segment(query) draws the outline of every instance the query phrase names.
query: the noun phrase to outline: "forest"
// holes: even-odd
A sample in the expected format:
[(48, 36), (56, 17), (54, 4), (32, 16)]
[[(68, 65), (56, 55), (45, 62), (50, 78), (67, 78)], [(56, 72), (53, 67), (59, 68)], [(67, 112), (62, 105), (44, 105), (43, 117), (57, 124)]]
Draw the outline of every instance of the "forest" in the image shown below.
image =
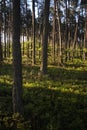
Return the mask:
[(87, 0), (0, 0), (0, 130), (87, 130)]

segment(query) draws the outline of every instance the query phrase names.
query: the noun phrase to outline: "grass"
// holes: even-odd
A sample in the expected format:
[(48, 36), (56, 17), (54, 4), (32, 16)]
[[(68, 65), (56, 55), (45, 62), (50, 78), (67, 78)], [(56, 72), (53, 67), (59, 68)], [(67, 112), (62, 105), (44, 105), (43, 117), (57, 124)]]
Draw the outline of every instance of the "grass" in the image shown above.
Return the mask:
[[(13, 82), (12, 73), (12, 65), (8, 63), (7, 62), (2, 65), (0, 69), (0, 116), (1, 116), (0, 122), (4, 122), (0, 125), (1, 130), (15, 129), (22, 130), (52, 130), (86, 130), (87, 128), (87, 122), (86, 124), (87, 116), (87, 61), (79, 61), (79, 59), (77, 63), (76, 61), (66, 63), (64, 67), (50, 66), (48, 68), (48, 75), (41, 77), (39, 75), (39, 68), (40, 67), (36, 66), (33, 67), (29, 65), (23, 64), (23, 93), (24, 113), (24, 119), (21, 119), (21, 121), (18, 120), (18, 115), (15, 120), (12, 116), (12, 86)], [(12, 127), (14, 126), (13, 119), (16, 123), (16, 128)], [(10, 119), (10, 124), (9, 122)]]

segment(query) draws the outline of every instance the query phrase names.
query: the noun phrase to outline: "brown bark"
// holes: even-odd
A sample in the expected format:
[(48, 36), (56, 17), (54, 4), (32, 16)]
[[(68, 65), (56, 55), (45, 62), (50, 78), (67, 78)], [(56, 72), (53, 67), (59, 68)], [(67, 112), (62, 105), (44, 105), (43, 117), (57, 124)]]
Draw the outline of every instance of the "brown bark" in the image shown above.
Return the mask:
[(42, 57), (41, 66), (41, 70), (42, 74), (47, 74), (47, 66), (48, 62), (47, 64), (48, 60), (47, 62), (48, 53), (47, 55), (48, 49), (48, 39), (49, 25), (49, 12), (50, 0), (45, 0), (45, 5), (44, 12), (44, 16), (43, 27), (43, 31), (42, 44)]
[(1, 26), (0, 28), (0, 63), (3, 61), (2, 50), (1, 38)]
[(20, 37), (20, 0), (13, 0), (13, 47), (12, 45), (13, 53), (13, 60), (14, 74), (14, 78), (13, 93), (13, 112), (15, 113), (17, 112), (21, 114), (23, 113), (22, 98), (22, 63), (21, 52)]
[(35, 0), (32, 0), (32, 9), (33, 13), (32, 18), (32, 28), (33, 32), (32, 30), (33, 36), (33, 41), (32, 48), (33, 46), (32, 59), (32, 65), (36, 64), (35, 63)]
[(54, 0), (54, 9), (53, 22), (53, 61), (55, 64), (55, 38), (56, 34), (55, 36), (56, 32), (56, 0)]
[(59, 43), (59, 54), (58, 52), (59, 56), (58, 59), (58, 63), (61, 64), (62, 60), (61, 62), (62, 52), (62, 45), (61, 36), (61, 32), (60, 19), (58, 6), (58, 1), (56, 5), (57, 7), (57, 12), (58, 24), (58, 31)]
[(1, 28), (2, 22), (1, 18), (2, 20), (1, 11), (0, 14), (0, 62), (4, 61), (3, 60), (2, 48), (1, 37)]
[(87, 49), (87, 8), (86, 6), (85, 12), (86, 12), (85, 25), (85, 32), (86, 30), (85, 35), (85, 46)]

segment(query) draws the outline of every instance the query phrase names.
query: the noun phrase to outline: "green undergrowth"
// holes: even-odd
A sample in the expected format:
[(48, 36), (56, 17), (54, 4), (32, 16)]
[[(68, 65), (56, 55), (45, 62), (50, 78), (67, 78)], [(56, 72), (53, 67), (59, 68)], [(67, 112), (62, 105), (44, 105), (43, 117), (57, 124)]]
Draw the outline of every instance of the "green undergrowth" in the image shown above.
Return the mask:
[(12, 86), (13, 82), (12, 65), (7, 63), (7, 62), (3, 64), (2, 65), (0, 69), (0, 130), (17, 130), (15, 129), (22, 130), (87, 130), (87, 78), (87, 61), (75, 60), (71, 62), (67, 62), (63, 67), (53, 66), (49, 66), (48, 69), (48, 74), (44, 76), (40, 75), (39, 67), (38, 66), (34, 66), (23, 64), (23, 95), (24, 113), (24, 117), (22, 117), (18, 114), (12, 115)]

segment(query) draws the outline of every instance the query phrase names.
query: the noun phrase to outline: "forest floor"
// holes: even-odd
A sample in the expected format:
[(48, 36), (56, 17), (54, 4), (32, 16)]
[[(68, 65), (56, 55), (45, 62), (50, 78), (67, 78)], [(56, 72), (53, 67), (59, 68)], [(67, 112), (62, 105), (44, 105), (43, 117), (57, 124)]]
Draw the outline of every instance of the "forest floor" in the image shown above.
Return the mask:
[[(87, 61), (82, 61), (78, 59), (76, 59), (72, 62), (67, 62), (63, 67), (53, 66), (49, 66), (48, 69), (48, 75), (44, 76), (41, 77), (39, 73), (39, 67), (37, 66), (33, 66), (33, 67), (29, 65), (23, 64), (23, 94), (24, 114), (24, 119), (21, 117), (20, 121), (18, 115), (17, 114), (16, 119), (12, 115), (12, 93), (13, 75), (12, 70), (13, 72), (12, 64), (7, 62), (8, 61), (4, 62), (0, 68), (0, 130), (17, 130), (15, 129), (22, 130), (73, 130), (87, 130)], [(14, 127), (14, 126), (14, 121), (16, 125), (16, 127)]]

